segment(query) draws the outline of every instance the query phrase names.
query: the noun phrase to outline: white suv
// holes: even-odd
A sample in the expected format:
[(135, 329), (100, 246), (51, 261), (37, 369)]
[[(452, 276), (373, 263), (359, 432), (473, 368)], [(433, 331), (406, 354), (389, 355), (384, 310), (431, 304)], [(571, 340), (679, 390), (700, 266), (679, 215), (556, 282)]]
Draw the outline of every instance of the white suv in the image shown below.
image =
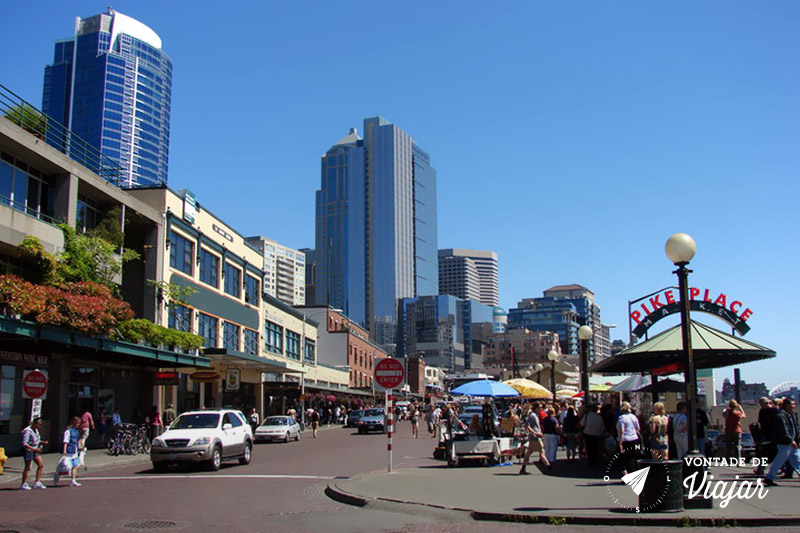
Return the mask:
[(196, 411), (182, 413), (163, 434), (153, 440), (150, 455), (154, 470), (158, 472), (166, 471), (168, 464), (205, 462), (211, 470), (218, 471), (223, 461), (237, 459), (244, 465), (250, 463), (253, 443), (252, 429), (241, 412), (236, 410), (223, 409)]

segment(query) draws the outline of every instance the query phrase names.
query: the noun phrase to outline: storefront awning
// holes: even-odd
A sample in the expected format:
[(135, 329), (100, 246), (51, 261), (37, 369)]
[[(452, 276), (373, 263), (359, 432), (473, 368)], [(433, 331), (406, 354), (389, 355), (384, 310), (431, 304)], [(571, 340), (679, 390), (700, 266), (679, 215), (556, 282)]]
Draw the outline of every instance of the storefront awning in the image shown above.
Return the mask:
[(207, 348), (203, 350), (204, 355), (212, 361), (223, 365), (255, 369), (263, 372), (280, 373), (304, 373), (304, 370), (291, 368), (287, 363), (270, 359), (256, 355), (229, 349), (230, 348)]
[[(10, 348), (17, 344), (28, 351), (34, 348), (38, 351), (55, 351), (71, 353), (84, 357), (91, 356), (113, 362), (154, 366), (180, 366), (208, 368), (211, 362), (207, 357), (168, 350), (100, 337), (95, 337), (72, 330), (67, 330), (40, 325), (32, 322), (5, 317), (0, 317), (0, 345), (6, 348)], [(31, 340), (35, 340), (35, 346), (31, 346)]]

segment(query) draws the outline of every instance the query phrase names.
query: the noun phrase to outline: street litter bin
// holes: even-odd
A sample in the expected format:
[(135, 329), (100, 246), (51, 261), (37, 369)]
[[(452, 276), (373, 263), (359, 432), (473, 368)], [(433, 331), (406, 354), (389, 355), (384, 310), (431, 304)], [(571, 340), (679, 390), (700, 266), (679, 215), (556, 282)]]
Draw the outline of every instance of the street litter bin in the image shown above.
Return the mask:
[(675, 460), (640, 459), (638, 463), (638, 468), (651, 467), (642, 491), (639, 495), (639, 507), (644, 512), (680, 512), (684, 510), (684, 497), (682, 484), (683, 480), (682, 469), (682, 461)]

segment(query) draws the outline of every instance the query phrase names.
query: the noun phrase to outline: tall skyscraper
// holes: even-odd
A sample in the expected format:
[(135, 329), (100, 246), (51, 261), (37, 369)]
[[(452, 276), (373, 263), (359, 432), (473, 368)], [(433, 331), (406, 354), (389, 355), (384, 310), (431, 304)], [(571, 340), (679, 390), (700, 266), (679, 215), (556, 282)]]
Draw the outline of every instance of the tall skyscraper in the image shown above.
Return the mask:
[(415, 143), (409, 134), (379, 116), (364, 120), (364, 139), (360, 138), (354, 128), (322, 157), (321, 187), (316, 196), (315, 303), (340, 308), (353, 320), (367, 327), (373, 340), (380, 345), (396, 344), (396, 317), (399, 298), (438, 294), (436, 195), (436, 171), (430, 166), (429, 155)]
[(289, 305), (296, 306), (304, 306), (306, 302), (306, 258), (303, 252), (286, 247), (271, 239), (261, 236), (247, 237), (246, 242), (253, 246), (262, 254), (264, 275), (263, 288), (265, 292)]
[(493, 306), (499, 306), (498, 275), (498, 258), (495, 252), (489, 251), (458, 249), (444, 249), (438, 251), (439, 271), (439, 288), (440, 294), (449, 294), (468, 299), (475, 299), (486, 305)]
[[(42, 111), (84, 139), (122, 167), (123, 180), (119, 185), (126, 188), (167, 184), (172, 83), (172, 62), (162, 49), (162, 41), (154, 31), (139, 21), (109, 9), (107, 13), (76, 20), (74, 38), (56, 42), (53, 64), (45, 68)], [(47, 139), (50, 143), (64, 142), (59, 139)]]

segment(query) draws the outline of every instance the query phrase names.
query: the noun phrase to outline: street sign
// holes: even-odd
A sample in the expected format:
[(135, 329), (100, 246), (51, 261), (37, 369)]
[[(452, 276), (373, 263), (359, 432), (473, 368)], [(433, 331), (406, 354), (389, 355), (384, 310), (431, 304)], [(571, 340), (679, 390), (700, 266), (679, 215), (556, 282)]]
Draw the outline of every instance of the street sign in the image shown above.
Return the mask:
[(405, 375), (403, 364), (395, 358), (383, 358), (375, 365), (374, 372), (374, 378), (377, 384), (387, 389), (394, 389), (404, 381)]
[(42, 405), (42, 400), (39, 398), (32, 400), (32, 406), (31, 415), (30, 419), (32, 420), (36, 418), (41, 417)]
[(22, 391), (22, 397), (24, 398), (35, 399), (44, 398), (46, 394), (48, 385), (48, 379), (44, 372), (37, 370), (27, 370), (23, 372)]

